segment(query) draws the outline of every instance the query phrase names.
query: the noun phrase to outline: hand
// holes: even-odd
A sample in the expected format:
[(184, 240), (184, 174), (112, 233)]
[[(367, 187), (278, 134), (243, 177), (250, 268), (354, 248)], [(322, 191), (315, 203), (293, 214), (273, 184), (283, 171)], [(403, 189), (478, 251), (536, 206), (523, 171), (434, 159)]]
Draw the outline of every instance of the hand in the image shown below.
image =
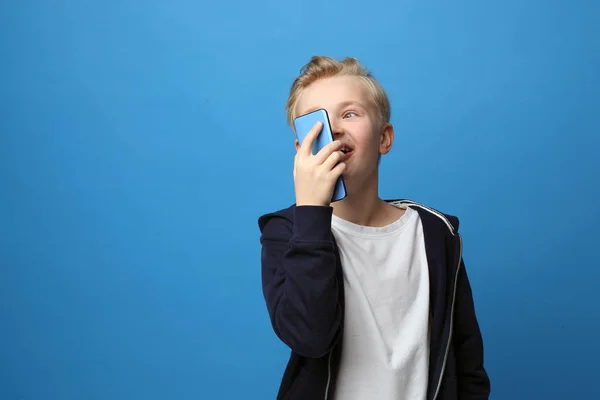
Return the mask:
[(325, 146), (315, 155), (312, 154), (313, 142), (321, 132), (322, 126), (322, 122), (317, 122), (307, 135), (297, 153), (294, 160), (294, 179), (296, 195), (296, 206), (309, 205), (330, 206), (331, 200), (337, 179), (341, 176), (345, 168), (345, 164), (341, 160), (343, 159), (344, 153), (340, 151), (342, 145), (340, 141), (335, 141)]

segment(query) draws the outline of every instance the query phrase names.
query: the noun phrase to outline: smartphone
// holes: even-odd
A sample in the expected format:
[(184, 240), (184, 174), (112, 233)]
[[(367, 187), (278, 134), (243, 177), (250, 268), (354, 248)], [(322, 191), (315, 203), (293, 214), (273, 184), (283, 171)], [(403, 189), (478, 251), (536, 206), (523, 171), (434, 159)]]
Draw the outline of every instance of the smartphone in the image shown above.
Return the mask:
[[(322, 129), (321, 131), (313, 143), (312, 153), (315, 155), (324, 147), (328, 144), (334, 141), (332, 131), (327, 112), (325, 109), (318, 109), (318, 110), (299, 116), (294, 121), (294, 127), (296, 132), (296, 136), (300, 145), (309, 132), (318, 121), (322, 122)], [(343, 200), (347, 194), (345, 184), (342, 176), (340, 176), (337, 181), (334, 189), (331, 202)]]

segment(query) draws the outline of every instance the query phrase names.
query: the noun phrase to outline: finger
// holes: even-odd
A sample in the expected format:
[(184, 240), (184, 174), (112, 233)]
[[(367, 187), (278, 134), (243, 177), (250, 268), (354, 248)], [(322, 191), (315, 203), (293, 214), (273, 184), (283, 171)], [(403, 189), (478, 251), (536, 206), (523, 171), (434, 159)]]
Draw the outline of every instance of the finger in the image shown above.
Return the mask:
[(340, 151), (336, 151), (332, 153), (331, 153), (322, 164), (323, 164), (323, 166), (327, 171), (331, 171), (336, 165), (339, 162), (343, 159), (344, 153)]
[(323, 125), (319, 120), (311, 129), (306, 136), (303, 141), (300, 150), (303, 155), (312, 155), (312, 149), (314, 141), (320, 133)]
[(335, 166), (331, 171), (331, 176), (335, 179), (339, 178), (343, 173), (344, 169), (345, 171), (346, 164), (343, 162), (341, 162)]
[(321, 164), (325, 162), (325, 160), (329, 158), (336, 151), (341, 149), (342, 145), (341, 141), (337, 140), (330, 143), (325, 146), (317, 153), (316, 158), (317, 163)]

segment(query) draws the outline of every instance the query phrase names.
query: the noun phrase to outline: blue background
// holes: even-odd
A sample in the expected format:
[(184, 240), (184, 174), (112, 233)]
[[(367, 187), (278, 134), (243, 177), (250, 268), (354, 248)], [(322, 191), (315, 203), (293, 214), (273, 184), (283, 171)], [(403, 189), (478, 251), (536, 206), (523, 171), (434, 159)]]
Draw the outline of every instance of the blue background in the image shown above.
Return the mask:
[(492, 379), (493, 399), (585, 399), (597, 394), (600, 321), (598, 306), (600, 215), (598, 210), (600, 125), (600, 5), (594, 1), (396, 1), (388, 0), (211, 2), (179, 1), (4, 1), (0, 6), (0, 400), (273, 399), (289, 352), (272, 333), (261, 292), (258, 215), (294, 202), (292, 175), (293, 135), (286, 125), (283, 108), (292, 79), (313, 54), (359, 57), (390, 92), (397, 138), (394, 150), (382, 162), (381, 196), (388, 198), (411, 198), (460, 217), (467, 263), (486, 346), (486, 364)]

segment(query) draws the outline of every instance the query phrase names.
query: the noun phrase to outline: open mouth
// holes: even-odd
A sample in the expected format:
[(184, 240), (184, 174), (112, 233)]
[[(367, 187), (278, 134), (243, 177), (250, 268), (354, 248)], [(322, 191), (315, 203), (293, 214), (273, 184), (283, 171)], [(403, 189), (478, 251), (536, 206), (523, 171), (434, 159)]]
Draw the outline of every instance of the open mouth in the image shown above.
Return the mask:
[(351, 154), (353, 150), (352, 148), (346, 145), (344, 145), (341, 150), (343, 152), (345, 156), (344, 158), (347, 159)]

